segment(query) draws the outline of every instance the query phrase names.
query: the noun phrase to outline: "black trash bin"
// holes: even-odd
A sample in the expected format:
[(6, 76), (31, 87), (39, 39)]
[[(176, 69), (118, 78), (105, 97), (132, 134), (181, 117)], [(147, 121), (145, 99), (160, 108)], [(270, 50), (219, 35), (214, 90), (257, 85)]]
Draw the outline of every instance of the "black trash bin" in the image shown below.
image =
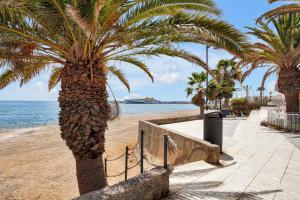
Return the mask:
[(223, 117), (222, 112), (212, 112), (204, 115), (204, 140), (205, 140), (213, 144), (219, 145), (220, 149), (220, 152), (222, 152), (223, 134)]

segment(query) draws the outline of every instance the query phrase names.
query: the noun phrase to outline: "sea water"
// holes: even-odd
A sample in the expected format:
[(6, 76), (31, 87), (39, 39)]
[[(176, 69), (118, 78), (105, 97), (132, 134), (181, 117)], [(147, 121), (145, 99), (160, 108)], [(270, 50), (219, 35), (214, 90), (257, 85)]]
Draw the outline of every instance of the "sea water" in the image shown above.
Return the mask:
[[(58, 102), (34, 101), (0, 101), (0, 131), (8, 129), (33, 127), (57, 123), (59, 110)], [(193, 110), (197, 108), (190, 104), (120, 104), (121, 114), (129, 115), (136, 114), (144, 114), (161, 113), (178, 111), (183, 110)]]

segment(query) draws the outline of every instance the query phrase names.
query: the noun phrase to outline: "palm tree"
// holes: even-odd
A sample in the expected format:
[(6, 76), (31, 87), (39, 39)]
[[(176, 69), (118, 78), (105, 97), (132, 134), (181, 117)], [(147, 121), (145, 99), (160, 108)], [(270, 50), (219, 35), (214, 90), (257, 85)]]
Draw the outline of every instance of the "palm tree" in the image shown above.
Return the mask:
[[(235, 81), (240, 81), (242, 77), (242, 71), (238, 65), (236, 65), (236, 62), (232, 60), (223, 59), (218, 62), (216, 69), (212, 70), (211, 75), (212, 73), (213, 78), (219, 83), (221, 83), (223, 79), (227, 83), (223, 82), (224, 83), (220, 85), (222, 85), (226, 88), (228, 89), (225, 90), (229, 91), (228, 88), (233, 88), (235, 87)], [(232, 94), (228, 93), (225, 98), (225, 107), (229, 107), (229, 98), (233, 97), (232, 96)], [(234, 91), (230, 89), (230, 91), (232, 91), (233, 92)]]
[(250, 92), (250, 89), (251, 91), (252, 87), (248, 85), (242, 85), (242, 88), (245, 90), (246, 94), (246, 100), (249, 101), (249, 100), (250, 94), (249, 96)]
[(256, 89), (259, 91), (260, 95), (260, 104), (263, 105), (263, 100), (264, 94), (263, 94), (265, 90), (264, 86), (261, 86)]
[(205, 89), (202, 84), (207, 81), (206, 80), (207, 74), (203, 72), (199, 73), (195, 72), (189, 77), (188, 78), (188, 83), (189, 87), (186, 88), (186, 92), (187, 96), (188, 97), (192, 95), (192, 103), (195, 105), (200, 107), (200, 118), (203, 119), (204, 115), (204, 108), (205, 100), (204, 98), (206, 94), (205, 93)]
[(219, 99), (219, 91), (217, 90), (218, 86), (218, 84), (216, 80), (212, 79), (211, 79), (208, 84), (207, 93), (208, 94), (206, 94), (209, 101), (214, 101), (214, 109), (217, 109), (217, 107)]
[[(244, 74), (243, 80), (255, 69), (261, 67), (265, 67), (268, 69), (265, 74), (262, 82), (264, 83), (267, 77), (276, 72), (278, 76), (277, 85), (279, 91), (285, 95), (286, 101), (286, 112), (299, 112), (299, 102), (300, 80), (300, 71), (298, 67), (300, 60), (300, 29), (299, 25), (300, 21), (300, 13), (293, 13), (281, 15), (272, 19), (270, 23), (266, 22), (259, 22), (258, 28), (248, 28), (251, 34), (264, 42), (258, 42), (254, 44), (254, 49), (249, 51), (247, 50), (243, 58), (241, 63), (245, 65), (250, 64), (252, 65)], [(270, 28), (274, 26), (274, 29)]]
[(281, 2), (299, 2), (299, 3), (285, 4), (287, 5), (280, 6), (265, 13), (260, 17), (259, 16), (258, 21), (265, 19), (271, 20), (279, 16), (280, 15), (290, 13), (298, 13), (300, 12), (300, 0), (267, 0), (270, 2), (268, 3)]
[[(225, 100), (228, 99), (232, 98), (233, 94), (236, 89), (226, 80), (220, 79), (222, 80), (211, 79), (208, 85), (208, 99), (210, 100), (214, 100), (215, 102), (215, 107), (217, 107), (218, 102), (219, 104), (219, 109), (222, 110), (222, 100), (225, 99)], [(226, 106), (227, 108), (229, 107), (227, 106)]]
[(87, 1), (73, 0), (0, 0), (0, 60), (2, 71), (0, 78), (0, 89), (15, 81), (20, 81), (21, 86), (25, 84), (45, 70), (53, 69), (49, 81), (49, 90), (60, 83), (59, 104), (61, 110), (59, 114), (59, 123), (62, 137), (75, 157), (77, 176), (80, 194), (100, 189), (108, 184), (104, 173), (102, 156), (104, 152), (105, 134), (108, 122), (111, 118), (111, 107), (108, 101), (107, 84), (107, 74), (110, 73), (118, 77), (130, 91), (130, 86), (124, 74), (118, 67), (118, 63), (128, 63), (142, 70), (153, 80), (153, 77), (148, 68), (140, 58), (141, 56), (150, 57), (163, 55), (182, 58), (194, 64), (202, 66), (207, 69), (206, 63), (194, 55), (173, 45), (182, 42), (189, 42), (212, 45), (219, 48), (223, 48), (236, 55), (240, 53), (244, 45), (245, 36), (230, 25), (218, 18), (220, 11), (211, 0), (91, 0)]

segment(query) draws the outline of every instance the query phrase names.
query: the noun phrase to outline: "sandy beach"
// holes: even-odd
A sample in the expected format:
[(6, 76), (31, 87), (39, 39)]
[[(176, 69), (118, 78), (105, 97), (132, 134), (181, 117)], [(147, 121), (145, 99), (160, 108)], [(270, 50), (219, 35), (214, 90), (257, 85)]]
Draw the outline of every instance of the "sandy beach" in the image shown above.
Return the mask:
[[(46, 125), (48, 126), (22, 129), (16, 129), (0, 133), (0, 199), (69, 199), (73, 198), (79, 195), (77, 185), (75, 167), (75, 163), (71, 152), (60, 137), (60, 133), (58, 125)], [(197, 114), (199, 111), (183, 111), (160, 114), (134, 115), (125, 115), (114, 121), (109, 123), (109, 128), (106, 134), (106, 153), (105, 157), (112, 158), (124, 153), (126, 145), (133, 146), (137, 141), (137, 129), (139, 120)], [(122, 171), (121, 164), (116, 162), (109, 164), (109, 174), (113, 174)], [(110, 185), (123, 179), (122, 175), (121, 177), (108, 179)]]

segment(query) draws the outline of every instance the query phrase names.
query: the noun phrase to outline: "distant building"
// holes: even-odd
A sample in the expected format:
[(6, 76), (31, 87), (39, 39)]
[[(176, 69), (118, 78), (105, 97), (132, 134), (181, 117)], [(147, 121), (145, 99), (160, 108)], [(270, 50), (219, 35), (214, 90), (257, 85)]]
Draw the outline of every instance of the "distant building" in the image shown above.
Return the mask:
[(145, 97), (147, 98), (139, 99), (125, 99), (124, 103), (129, 104), (158, 104), (162, 103), (160, 101), (150, 97)]

